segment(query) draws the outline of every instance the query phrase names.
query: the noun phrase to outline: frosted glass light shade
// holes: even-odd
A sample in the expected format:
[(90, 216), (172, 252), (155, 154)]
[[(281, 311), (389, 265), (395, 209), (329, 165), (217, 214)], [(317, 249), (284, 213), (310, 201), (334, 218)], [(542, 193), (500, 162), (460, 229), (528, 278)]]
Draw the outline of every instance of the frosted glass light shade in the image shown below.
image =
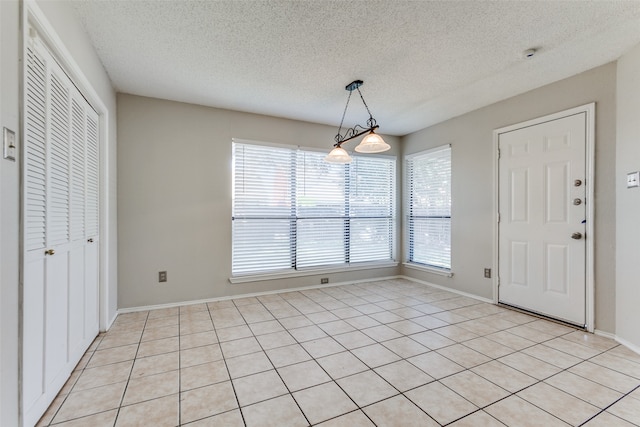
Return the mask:
[(392, 148), (383, 140), (384, 139), (372, 131), (367, 135), (366, 135), (360, 143), (354, 150), (360, 153), (378, 153), (386, 151)]
[(341, 163), (343, 164), (352, 162), (353, 159), (351, 157), (347, 152), (347, 151), (340, 147), (336, 147), (323, 159), (330, 163)]

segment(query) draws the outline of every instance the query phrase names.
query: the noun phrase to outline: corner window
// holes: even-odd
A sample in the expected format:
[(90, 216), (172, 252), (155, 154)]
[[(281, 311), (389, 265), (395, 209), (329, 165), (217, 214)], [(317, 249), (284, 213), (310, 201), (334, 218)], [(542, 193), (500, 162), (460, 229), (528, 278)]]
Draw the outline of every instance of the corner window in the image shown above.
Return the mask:
[(441, 147), (407, 156), (405, 160), (406, 180), (406, 212), (407, 262), (447, 271), (451, 271), (451, 148), (449, 144)]

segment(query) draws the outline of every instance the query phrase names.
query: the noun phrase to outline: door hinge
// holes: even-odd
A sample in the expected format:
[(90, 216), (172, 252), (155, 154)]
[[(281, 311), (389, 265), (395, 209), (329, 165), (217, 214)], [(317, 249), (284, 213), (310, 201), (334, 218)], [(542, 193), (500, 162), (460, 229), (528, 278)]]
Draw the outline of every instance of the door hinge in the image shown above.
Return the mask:
[(500, 159), (501, 155), (501, 153), (500, 149), (497, 149), (497, 159)]
[(497, 214), (497, 223), (500, 223), (501, 217), (499, 211)]

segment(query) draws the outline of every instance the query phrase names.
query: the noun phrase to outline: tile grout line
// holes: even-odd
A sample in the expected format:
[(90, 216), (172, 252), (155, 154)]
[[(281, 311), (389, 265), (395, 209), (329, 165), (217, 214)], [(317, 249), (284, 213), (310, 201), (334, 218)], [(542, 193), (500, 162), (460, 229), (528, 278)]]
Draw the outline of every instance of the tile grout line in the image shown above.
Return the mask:
[[(445, 424), (449, 425), (478, 412), (483, 412), (487, 407), (514, 396), (522, 400), (557, 419), (561, 419), (533, 403), (517, 395), (524, 390), (543, 383), (567, 395), (598, 408), (598, 412), (585, 421), (581, 425), (585, 424), (600, 415), (608, 409), (640, 388), (639, 384), (607, 406), (601, 409), (583, 399), (546, 382), (551, 378), (566, 372), (570, 373), (600, 386), (616, 391), (610, 387), (578, 374), (568, 371), (578, 365), (588, 362), (636, 380), (637, 378), (618, 370), (617, 365), (611, 367), (592, 360), (621, 346), (617, 345), (604, 349), (600, 348), (598, 343), (592, 346), (586, 345), (565, 337), (581, 330), (569, 331), (558, 334), (554, 332), (550, 333), (546, 330), (535, 328), (530, 325), (539, 320), (548, 321), (548, 319), (541, 319), (535, 316), (523, 315), (533, 319), (520, 323), (513, 317), (513, 326), (509, 326), (491, 333), (479, 333), (473, 329), (467, 329), (460, 323), (479, 322), (490, 317), (511, 321), (512, 317), (507, 320), (505, 314), (512, 312), (505, 307), (504, 311), (490, 312), (474, 311), (473, 307), (477, 306), (476, 310), (483, 310), (484, 305), (480, 302), (469, 304), (462, 297), (452, 294), (448, 297), (431, 300), (426, 295), (433, 294), (437, 297), (446, 291), (434, 290), (430, 292), (424, 292), (424, 289), (432, 289), (428, 286), (424, 287), (408, 286), (404, 282), (396, 284), (397, 280), (368, 283), (354, 285), (354, 289), (341, 289), (334, 287), (285, 293), (281, 295), (291, 294), (294, 298), (286, 298), (282, 296), (277, 300), (287, 304), (285, 308), (274, 308), (274, 310), (286, 310), (290, 308), (298, 314), (279, 315), (266, 306), (270, 302), (257, 297), (253, 297), (262, 308), (270, 315), (272, 319), (260, 320), (247, 322), (247, 318), (240, 308), (251, 304), (236, 305), (236, 301), (244, 298), (236, 298), (230, 300), (235, 310), (239, 315), (244, 323), (236, 326), (244, 326), (248, 329), (261, 350), (233, 357), (239, 357), (259, 352), (264, 354), (273, 369), (305, 419), (309, 422), (308, 418), (294, 397), (293, 393), (282, 377), (278, 369), (306, 362), (305, 361), (290, 363), (277, 368), (267, 351), (285, 347), (293, 344), (280, 345), (266, 350), (263, 344), (257, 337), (270, 334), (256, 334), (251, 325), (271, 321), (275, 321), (292, 338), (294, 343), (302, 349), (310, 359), (318, 365), (330, 380), (326, 382), (307, 387), (296, 392), (308, 389), (322, 384), (333, 383), (354, 403), (357, 409), (336, 416), (323, 421), (334, 419), (358, 411), (362, 412), (371, 422), (375, 423), (362, 409), (398, 396), (403, 396), (424, 413), (431, 417), (424, 409), (407, 397), (405, 393), (431, 383), (437, 382), (473, 405), (478, 409)], [(569, 352), (550, 346), (549, 342), (557, 339), (561, 339), (572, 345), (577, 345), (598, 353), (587, 357), (577, 357), (578, 361), (566, 367), (550, 364), (559, 371), (540, 379), (532, 377), (534, 383), (513, 392), (506, 390), (507, 395), (482, 407), (478, 407), (463, 396), (447, 386), (442, 380), (464, 372), (470, 372), (479, 376), (471, 369), (493, 362), (503, 363), (500, 359), (519, 353), (543, 363), (549, 363), (537, 356), (523, 352), (537, 346), (542, 346), (569, 356), (575, 356)], [(417, 386), (400, 393), (400, 389), (380, 375), (375, 369), (402, 361), (431, 376), (407, 359), (430, 353), (434, 353), (459, 366), (462, 370)], [(367, 369), (337, 379), (333, 378), (303, 344), (325, 338), (329, 338), (338, 344), (343, 350), (320, 358), (342, 353), (348, 353), (364, 364)], [(388, 396), (378, 401), (362, 406), (358, 405), (344, 389), (339, 385), (337, 381), (363, 373), (363, 372), (372, 372), (399, 393)], [(465, 343), (477, 338), (485, 338), (494, 343), (502, 344), (488, 336), (499, 332), (507, 332), (521, 339), (528, 340), (533, 344), (515, 350), (509, 346), (505, 346), (513, 351), (498, 357), (493, 357), (471, 347)], [(447, 339), (452, 339), (437, 331), (448, 326), (455, 326), (471, 333), (477, 337), (463, 340), (452, 340), (451, 344), (433, 349), (411, 337), (424, 332), (434, 332)], [(281, 320), (299, 316), (309, 322), (324, 333), (324, 337), (301, 341), (291, 334), (291, 330), (298, 329), (305, 326), (288, 328), (284, 326)], [(374, 367), (368, 365), (353, 351), (373, 345), (380, 346), (400, 358), (399, 359)], [(446, 354), (441, 354), (439, 350), (459, 345), (464, 348), (481, 354), (489, 359), (485, 362), (468, 367), (460, 364)], [(385, 343), (399, 338), (407, 338), (424, 347), (427, 351), (405, 357), (385, 345)], [(216, 322), (212, 313), (214, 309), (204, 302), (204, 306), (208, 312), (210, 322), (225, 365), (243, 423), (247, 426), (234, 384), (220, 340), (217, 334)], [(138, 339), (136, 351), (126, 384), (114, 420), (114, 425), (118, 421), (126, 393), (128, 389), (134, 367), (137, 361), (144, 334), (147, 328), (152, 310), (146, 312), (146, 314), (140, 338)], [(106, 334), (95, 338), (101, 342), (91, 345), (92, 351), (70, 389), (46, 425), (52, 425), (54, 418), (61, 409), (94, 356)], [(178, 420), (180, 426), (182, 421), (181, 401), (182, 363), (182, 351), (181, 347), (182, 337), (181, 323), (182, 319), (180, 309), (178, 313), (178, 398)], [(353, 332), (361, 332), (373, 342), (351, 348), (346, 348), (334, 337)], [(379, 340), (370, 336), (364, 330), (384, 325), (396, 332), (401, 336), (393, 338)], [(511, 330), (521, 327), (528, 327), (541, 334), (545, 334), (552, 337), (542, 341), (530, 339)], [(326, 331), (321, 325), (339, 321), (347, 324), (355, 330), (334, 334)], [(409, 322), (426, 330), (409, 334), (388, 325), (400, 322)], [(429, 316), (447, 324), (433, 328), (429, 328), (413, 320), (425, 316)], [(454, 321), (441, 319), (433, 314), (450, 313), (465, 318), (464, 314), (456, 312), (467, 309), (469, 314), (473, 313), (474, 317), (463, 320), (453, 317)], [(380, 325), (364, 327), (351, 324), (348, 320), (360, 316), (374, 320)], [(327, 313), (335, 316), (337, 320), (314, 321), (309, 317), (317, 313)], [(430, 314), (412, 307), (428, 304), (441, 310)], [(343, 317), (333, 312), (350, 309), (357, 311), (361, 315)], [(382, 310), (368, 313), (358, 310), (357, 306), (372, 305), (378, 307)], [(381, 321), (370, 315), (381, 313), (379, 317), (384, 317), (384, 313), (390, 313), (399, 318), (399, 320), (389, 320), (389, 316)], [(445, 309), (433, 304), (445, 301), (451, 301), (450, 305), (461, 304), (457, 307)], [(418, 316), (408, 316), (411, 312), (405, 309), (411, 309), (424, 314)], [(505, 363), (507, 367), (528, 376), (528, 373)], [(635, 360), (626, 358), (612, 353), (612, 355), (635, 364)], [(504, 388), (490, 380), (479, 375), (484, 380), (504, 390)], [(253, 403), (249, 406), (282, 396), (276, 396)], [(257, 374), (258, 372), (237, 377), (236, 379)], [(202, 344), (189, 348), (199, 348), (210, 344)], [(68, 421), (94, 415), (90, 414), (77, 418), (73, 418)], [(121, 362), (112, 362), (97, 367), (110, 365)], [(386, 303), (387, 309), (376, 303)], [(229, 342), (245, 338), (245, 337), (224, 341)], [(232, 410), (212, 415), (214, 416), (233, 411)], [(184, 336), (199, 333), (200, 332), (193, 332)], [(350, 303), (343, 301), (355, 299)], [(419, 303), (411, 304), (414, 300)], [(396, 303), (402, 307), (395, 307)], [(476, 316), (479, 312), (483, 315)], [(398, 313), (404, 311), (404, 315)], [(487, 414), (494, 419), (493, 415)], [(155, 338), (159, 340), (164, 338)]]
[[(212, 313), (208, 303), (205, 305), (210, 318), (214, 334), (215, 334), (218, 345), (220, 347), (220, 351), (225, 368), (229, 377), (229, 381), (232, 388), (237, 405), (237, 409), (240, 414), (243, 424), (246, 427), (246, 420), (241, 408), (235, 385), (232, 380), (231, 373), (228, 366), (227, 359), (224, 354), (224, 350), (222, 348), (222, 344), (220, 341), (215, 323), (213, 319)], [(233, 410), (225, 411), (230, 412)], [(233, 302), (233, 299), (229, 300)]]
[[(236, 308), (242, 317), (251, 333), (253, 338), (254, 338), (262, 350), (265, 356), (273, 368), (278, 377), (285, 387), (294, 402), (307, 422), (310, 427), (312, 425), (309, 419), (300, 406), (300, 405), (293, 395), (293, 393), (282, 377), (280, 373), (264, 348), (255, 334), (249, 323), (246, 322), (246, 318), (239, 309), (237, 306)], [(256, 297), (260, 304), (273, 318), (286, 331), (305, 351), (304, 347), (297, 342), (296, 338), (289, 333), (287, 328), (282, 325), (279, 318), (275, 317), (259, 298)], [(259, 402), (255, 402), (251, 404), (251, 405), (263, 402), (270, 399), (266, 399)], [(285, 347), (286, 346), (276, 347), (277, 348)], [(279, 395), (274, 398), (280, 397)], [(261, 323), (259, 322), (253, 322), (256, 323)]]
[(128, 389), (134, 367), (138, 358), (138, 354), (140, 347), (142, 343), (142, 337), (144, 334), (144, 330), (145, 330), (149, 315), (149, 311), (148, 310), (144, 321), (144, 325), (141, 332), (140, 337), (136, 351), (130, 371), (123, 392), (122, 396), (120, 400), (120, 404), (117, 409), (116, 416), (113, 423), (114, 427), (117, 423), (119, 415), (120, 417), (120, 412), (123, 406), (125, 396)]

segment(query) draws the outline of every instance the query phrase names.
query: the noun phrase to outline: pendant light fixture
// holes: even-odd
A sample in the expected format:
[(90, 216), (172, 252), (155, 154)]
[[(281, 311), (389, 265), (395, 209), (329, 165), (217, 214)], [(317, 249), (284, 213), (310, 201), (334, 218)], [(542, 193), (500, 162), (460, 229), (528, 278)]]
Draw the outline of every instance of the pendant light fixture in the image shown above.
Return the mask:
[[(379, 128), (376, 121), (373, 117), (359, 89), (363, 84), (363, 80), (355, 80), (345, 87), (349, 94), (338, 131), (334, 139), (335, 141), (334, 147), (324, 160), (331, 163), (349, 163), (353, 160), (346, 150), (342, 148), (342, 144), (358, 137), (362, 135), (367, 134), (362, 140), (359, 145), (355, 147), (355, 152), (366, 153), (379, 153), (389, 150), (390, 146), (377, 134), (374, 131)], [(366, 123), (366, 127), (357, 124), (353, 127), (346, 130), (344, 134), (341, 133), (344, 120), (351, 96), (354, 90), (356, 89), (369, 115)]]

